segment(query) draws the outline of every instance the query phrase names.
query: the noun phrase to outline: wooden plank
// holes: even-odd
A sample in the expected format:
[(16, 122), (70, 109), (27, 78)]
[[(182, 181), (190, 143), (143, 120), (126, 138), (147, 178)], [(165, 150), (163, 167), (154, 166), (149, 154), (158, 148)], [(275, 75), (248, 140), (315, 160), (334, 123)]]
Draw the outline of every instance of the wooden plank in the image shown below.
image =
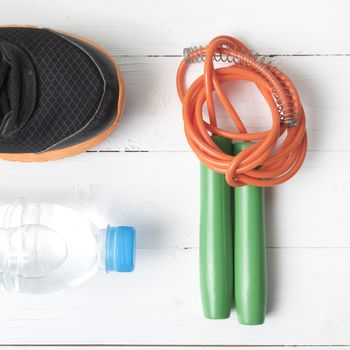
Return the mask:
[[(350, 3), (344, 0), (296, 0), (286, 9), (276, 0), (265, 2), (235, 2), (225, 0), (216, 5), (197, 1), (175, 2), (130, 0), (127, 4), (110, 0), (53, 0), (49, 2), (27, 0), (1, 3), (0, 23), (34, 24), (56, 28), (84, 36), (104, 46), (119, 62), (126, 78), (128, 97), (124, 120), (115, 134), (91, 153), (58, 162), (43, 164), (21, 164), (0, 162), (0, 190), (2, 202), (19, 198), (62, 203), (79, 210), (102, 228), (108, 223), (135, 225), (138, 231), (138, 255), (136, 273), (124, 275), (100, 273), (81, 287), (56, 294), (38, 297), (2, 293), (0, 300), (0, 345), (15, 345), (6, 349), (19, 348), (17, 344), (58, 345), (38, 348), (67, 348), (58, 344), (84, 345), (88, 348), (103, 349), (109, 344), (119, 349), (135, 345), (191, 345), (243, 348), (259, 346), (270, 348), (350, 348), (349, 298), (350, 252), (348, 201), (350, 189), (350, 167), (349, 110), (346, 96), (350, 73), (349, 11)], [(267, 191), (267, 212), (269, 276), (269, 314), (265, 325), (260, 327), (244, 327), (237, 324), (234, 312), (230, 320), (209, 321), (202, 318), (198, 286), (198, 164), (184, 139), (180, 104), (177, 97), (174, 83), (177, 66), (184, 46), (206, 44), (213, 36), (224, 33), (236, 36), (261, 54), (277, 54), (273, 60), (296, 83), (307, 112), (310, 141), (308, 157), (300, 173), (289, 183)], [(253, 131), (269, 125), (268, 110), (251, 87), (238, 83), (230, 92), (240, 113)], [(202, 66), (193, 66), (191, 78), (200, 73)], [(225, 126), (225, 113), (220, 111), (220, 123)], [(119, 151), (123, 153), (104, 153), (99, 151)]]
[[(126, 110), (124, 118), (115, 133), (95, 150), (188, 151), (189, 147), (184, 137), (181, 107), (177, 94), (175, 84), (175, 77), (180, 58), (151, 58), (139, 57), (127, 58), (116, 58), (120, 65), (125, 77), (127, 93)], [(348, 135), (350, 125), (348, 101), (343, 96), (343, 92), (348, 90), (350, 71), (350, 57), (277, 57), (271, 61), (288, 74), (297, 87), (306, 111), (310, 150), (350, 150), (350, 139)], [(251, 131), (261, 130), (269, 128), (271, 124), (270, 112), (263, 99), (253, 85), (241, 82), (237, 82), (227, 91), (243, 120)], [(194, 64), (190, 71), (189, 81), (203, 73), (203, 64)], [(233, 129), (224, 111), (219, 108), (220, 125), (226, 128)]]
[(137, 268), (133, 274), (108, 274), (100, 273), (82, 286), (56, 294), (41, 296), (29, 296), (2, 293), (0, 300), (0, 344), (134, 344), (237, 345), (339, 345), (350, 344), (350, 321), (348, 316), (350, 311), (349, 284), (345, 282), (350, 279), (350, 250), (337, 248), (329, 249), (268, 249), (269, 286), (269, 310), (266, 322), (263, 326), (251, 327), (238, 325), (234, 311), (231, 319), (216, 321), (205, 320), (202, 316), (198, 286), (198, 249), (140, 249), (137, 253)]
[[(138, 230), (138, 243), (140, 248), (198, 247), (199, 197), (199, 163), (192, 153), (183, 152), (122, 153), (88, 153), (61, 161), (40, 164), (4, 162), (0, 163), (0, 189), (2, 201), (11, 201), (18, 197), (34, 201), (59, 202), (80, 210), (102, 228), (110, 224), (133, 224)], [(349, 152), (310, 152), (302, 169), (292, 180), (275, 188), (266, 190), (267, 229), (268, 243), (269, 247), (350, 247), (350, 237), (349, 233), (350, 221), (348, 201), (350, 197), (350, 161)]]
[(44, 2), (37, 0), (20, 1), (20, 6), (10, 6), (11, 2), (5, 2), (0, 15), (0, 23), (33, 24), (57, 28), (79, 34), (102, 43), (109, 50), (115, 54), (139, 55), (150, 54), (181, 54), (184, 46), (193, 45), (204, 45), (215, 36), (222, 34), (233, 35), (245, 42), (253, 49), (262, 53), (295, 54), (350, 54), (350, 43), (343, 34), (349, 32), (350, 26), (347, 16), (350, 7), (347, 0), (315, 0), (309, 1), (295, 0), (292, 7), (284, 8), (279, 0), (271, 0), (267, 2), (251, 1), (238, 3), (227, 0), (222, 0), (216, 6), (208, 2), (188, 1), (165, 2), (160, 0), (150, 0), (146, 2), (139, 0), (130, 0), (126, 6), (122, 3), (117, 4), (113, 1), (74, 0), (74, 2), (67, 0)]
[[(169, 345), (153, 346), (144, 346), (140, 345), (136, 346), (128, 345), (123, 346), (105, 345), (75, 345), (77, 346), (69, 345), (50, 345), (44, 346), (40, 345), (32, 345), (20, 346), (17, 345), (14, 347), (19, 350), (72, 350), (78, 349), (99, 350), (136, 350), (134, 349), (143, 350), (158, 350), (159, 348), (163, 349), (184, 350), (193, 350), (194, 346), (173, 346)], [(228, 347), (237, 350), (256, 349), (260, 349), (262, 346), (242, 346), (238, 345), (216, 346), (212, 346), (200, 345), (195, 347), (195, 349), (202, 350), (208, 349), (213, 350), (220, 350), (224, 349)], [(296, 346), (281, 345), (283, 346), (263, 346), (263, 349), (270, 350), (295, 350)], [(322, 350), (348, 350), (350, 346), (322, 346)], [(315, 348), (319, 348), (318, 344), (313, 346), (297, 346), (297, 350), (311, 350)], [(14, 348), (13, 346), (2, 346), (1, 349), (4, 350), (13, 350)]]

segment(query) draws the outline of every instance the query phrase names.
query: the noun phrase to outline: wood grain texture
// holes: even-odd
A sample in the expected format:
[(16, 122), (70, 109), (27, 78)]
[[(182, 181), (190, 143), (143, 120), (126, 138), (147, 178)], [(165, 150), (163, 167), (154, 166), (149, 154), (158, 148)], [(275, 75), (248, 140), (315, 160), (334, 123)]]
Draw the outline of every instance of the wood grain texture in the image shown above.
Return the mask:
[[(257, 348), (256, 346), (233, 345), (221, 346), (208, 346), (204, 345), (192, 346), (187, 345), (183, 346), (174, 346), (166, 345), (162, 346), (149, 345), (151, 346), (145, 345), (130, 346), (128, 345), (87, 345), (78, 345), (36, 345), (22, 346), (18, 345), (12, 346), (4, 346), (0, 348), (3, 350), (13, 350), (14, 348), (20, 350), (38, 350), (36, 349), (45, 350), (76, 350), (77, 348), (85, 350), (157, 350), (166, 348), (170, 348), (174, 350), (194, 350), (192, 349), (204, 350), (209, 348), (212, 350), (221, 350), (229, 348), (236, 350), (244, 350)], [(350, 346), (324, 346), (320, 347), (319, 345), (305, 346), (297, 346), (293, 345), (289, 346), (283, 346), (263, 346), (258, 348), (262, 348), (268, 350), (295, 350), (296, 348), (299, 350), (311, 350), (315, 349), (322, 348), (322, 350), (348, 350)]]
[(137, 253), (137, 268), (133, 274), (106, 274), (102, 272), (80, 287), (56, 294), (43, 296), (32, 296), (9, 294), (3, 294), (0, 300), (0, 338), (2, 343), (105, 344), (248, 344), (253, 345), (304, 344), (340, 345), (349, 343), (350, 320), (348, 316), (350, 311), (349, 294), (345, 283), (350, 277), (350, 255), (347, 249), (333, 248), (335, 249), (268, 249), (269, 288), (268, 317), (265, 324), (260, 327), (239, 326), (234, 312), (230, 320), (214, 321), (206, 320), (202, 317), (198, 286), (198, 249), (139, 249)]
[[(88, 153), (69, 159), (41, 164), (0, 163), (0, 200), (6, 202), (22, 198), (33, 201), (57, 202), (77, 209), (102, 228), (108, 223), (136, 225), (138, 233), (137, 267), (135, 273), (128, 275), (100, 273), (79, 288), (41, 297), (2, 293), (0, 299), (0, 347), (7, 350), (30, 344), (47, 346), (29, 346), (24, 349), (106, 349), (130, 349), (130, 345), (159, 346), (189, 349), (190, 345), (219, 349), (223, 346), (239, 349), (263, 347), (267, 349), (346, 349), (350, 347), (350, 220), (348, 200), (350, 196), (350, 124), (348, 98), (350, 79), (349, 0), (295, 0), (290, 6), (278, 0), (237, 2), (226, 0), (215, 3), (207, 1), (116, 0), (5, 0), (1, 3), (0, 24), (31, 24), (63, 30), (92, 39), (107, 49), (120, 65), (126, 81), (127, 103), (123, 121), (111, 138)], [(208, 321), (202, 317), (198, 285), (198, 206), (199, 202), (198, 163), (184, 139), (180, 104), (175, 89), (176, 72), (184, 46), (204, 45), (213, 37), (220, 34), (234, 35), (260, 54), (267, 55), (295, 82), (306, 110), (309, 139), (309, 150), (306, 161), (300, 172), (288, 183), (266, 191), (269, 285), (269, 313), (265, 324), (260, 327), (238, 326), (234, 310), (230, 320)], [(227, 90), (250, 130), (261, 130), (270, 126), (269, 111), (253, 86), (239, 82)], [(189, 80), (201, 74), (203, 66), (193, 65)], [(230, 128), (224, 112), (220, 110), (220, 125)]]
[[(133, 224), (138, 230), (138, 248), (185, 248), (198, 246), (199, 201), (199, 163), (193, 154), (188, 152), (157, 152), (105, 153), (86, 153), (66, 160), (39, 164), (2, 162), (0, 174), (1, 201), (10, 201), (21, 197), (35, 201), (58, 202), (72, 207), (82, 212), (102, 228), (108, 224)], [(348, 201), (350, 194), (350, 152), (309, 152), (304, 166), (292, 180), (275, 188), (266, 190), (266, 201), (268, 245), (272, 247), (350, 247), (350, 237), (349, 233), (350, 221)]]
[[(1, 347), (2, 350), (13, 350), (14, 348), (20, 350), (38, 350), (36, 349), (45, 350), (76, 350), (77, 348), (85, 350), (157, 350), (166, 348), (170, 348), (174, 350), (191, 350), (195, 349), (202, 350), (208, 349), (215, 350), (221, 350), (229, 348), (236, 350), (244, 350), (257, 348), (256, 346), (232, 345), (222, 346), (208, 346), (204, 345), (192, 346), (187, 345), (183, 346), (173, 346), (167, 345), (161, 346), (149, 345), (140, 345), (134, 346), (130, 345), (84, 345), (78, 344), (80, 345), (36, 345), (22, 346), (18, 345), (12, 346), (5, 346), (7, 345)], [(348, 350), (349, 346), (320, 346), (316, 344), (311, 346), (297, 346), (293, 345), (289, 346), (263, 346), (258, 348), (262, 348), (268, 350), (295, 350), (296, 348), (299, 350), (310, 350), (322, 348), (322, 350)]]
[[(183, 124), (180, 104), (175, 87), (175, 76), (181, 58), (147, 57), (116, 57), (125, 76), (127, 93), (126, 108), (123, 119), (119, 127), (109, 139), (95, 149), (97, 150), (170, 151), (185, 151), (189, 150), (183, 131)], [(321, 151), (350, 150), (350, 139), (348, 135), (350, 124), (348, 99), (344, 97), (344, 92), (349, 90), (350, 72), (350, 57), (276, 57), (271, 59), (273, 63), (285, 72), (295, 84), (301, 97), (306, 112), (309, 141), (309, 150)], [(242, 82), (237, 82), (228, 89), (228, 94), (241, 117), (251, 131), (267, 129), (271, 126), (271, 114), (266, 104), (254, 85)], [(203, 64), (193, 64), (189, 76), (189, 82), (203, 73)], [(232, 130), (232, 125), (228, 121), (223, 110), (219, 108), (220, 125)]]
[(263, 54), (350, 54), (350, 44), (345, 35), (350, 30), (350, 24), (348, 20), (349, 6), (348, 0), (294, 0), (292, 6), (286, 6), (277, 0), (258, 1), (254, 0), (237, 2), (229, 0), (222, 0), (216, 4), (203, 0), (183, 0), (173, 1), (151, 0), (131, 0), (126, 3), (112, 0), (62, 0), (58, 1), (24, 0), (7, 0), (3, 3), (0, 19), (2, 23), (33, 24), (54, 27), (76, 33), (101, 42), (112, 54), (125, 55), (172, 55), (182, 53), (183, 46), (204, 45), (214, 36), (224, 34), (233, 35), (246, 42), (251, 47)]

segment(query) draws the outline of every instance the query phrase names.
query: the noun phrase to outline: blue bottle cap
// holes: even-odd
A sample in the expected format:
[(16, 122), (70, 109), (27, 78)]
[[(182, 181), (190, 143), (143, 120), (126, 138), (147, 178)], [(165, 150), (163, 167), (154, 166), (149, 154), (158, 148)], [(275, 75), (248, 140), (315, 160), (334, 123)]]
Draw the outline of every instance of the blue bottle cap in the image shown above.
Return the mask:
[(132, 272), (135, 266), (136, 244), (136, 232), (133, 227), (125, 226), (119, 226), (115, 227), (111, 226), (108, 226), (106, 232), (106, 271), (128, 272)]

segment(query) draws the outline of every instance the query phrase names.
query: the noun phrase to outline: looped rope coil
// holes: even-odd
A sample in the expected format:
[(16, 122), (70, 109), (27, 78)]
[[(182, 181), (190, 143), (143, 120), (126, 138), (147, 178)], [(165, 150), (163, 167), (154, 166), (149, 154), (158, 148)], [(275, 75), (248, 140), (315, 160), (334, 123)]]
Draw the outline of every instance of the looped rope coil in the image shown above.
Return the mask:
[[(275, 186), (288, 180), (299, 170), (305, 158), (307, 146), (307, 138), (305, 126), (305, 114), (298, 94), (293, 84), (285, 74), (278, 69), (257, 56), (253, 56), (243, 44), (234, 38), (226, 36), (221, 36), (212, 40), (206, 48), (202, 48), (186, 50), (186, 56), (179, 66), (177, 77), (177, 90), (183, 105), (183, 116), (186, 137), (192, 149), (201, 161), (209, 168), (216, 172), (224, 174), (228, 184), (233, 187), (245, 185), (251, 185), (263, 187)], [(224, 92), (222, 85), (234, 80), (244, 80), (253, 82), (262, 94), (270, 108), (272, 116), (272, 126), (270, 130), (254, 133), (248, 133), (247, 129)], [(236, 156), (226, 154), (219, 149), (212, 139), (214, 135), (220, 136), (230, 139), (234, 142), (253, 141), (252, 145), (245, 149)], [(230, 131), (219, 128), (217, 124), (214, 100), (215, 93), (237, 128), (237, 132)], [(194, 81), (187, 90), (185, 87), (185, 75), (189, 64), (196, 61), (204, 61), (204, 74)], [(214, 62), (218, 57), (222, 61), (231, 62), (230, 67), (214, 68)], [(204, 120), (203, 113), (203, 105), (206, 105), (209, 117), (209, 123)], [(283, 135), (284, 140), (276, 144)]]

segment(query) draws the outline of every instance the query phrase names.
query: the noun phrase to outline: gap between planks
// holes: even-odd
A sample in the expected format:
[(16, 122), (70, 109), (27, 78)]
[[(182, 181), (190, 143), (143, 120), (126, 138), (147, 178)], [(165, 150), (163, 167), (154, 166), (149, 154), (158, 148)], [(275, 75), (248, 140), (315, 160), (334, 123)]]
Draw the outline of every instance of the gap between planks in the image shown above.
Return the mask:
[(299, 344), (285, 344), (287, 345), (277, 344), (272, 345), (267, 344), (249, 345), (250, 344), (242, 345), (237, 344), (227, 345), (190, 344), (173, 345), (175, 344), (0, 344), (0, 348), (27, 348), (31, 347), (42, 348), (96, 348), (96, 350), (106, 348), (121, 348), (125, 347), (130, 348), (196, 348), (242, 348), (246, 349), (263, 348), (271, 348), (276, 349), (281, 348), (285, 349), (292, 348), (306, 348), (310, 349), (315, 348), (349, 348), (350, 344), (340, 345), (334, 345), (312, 344), (305, 345)]

